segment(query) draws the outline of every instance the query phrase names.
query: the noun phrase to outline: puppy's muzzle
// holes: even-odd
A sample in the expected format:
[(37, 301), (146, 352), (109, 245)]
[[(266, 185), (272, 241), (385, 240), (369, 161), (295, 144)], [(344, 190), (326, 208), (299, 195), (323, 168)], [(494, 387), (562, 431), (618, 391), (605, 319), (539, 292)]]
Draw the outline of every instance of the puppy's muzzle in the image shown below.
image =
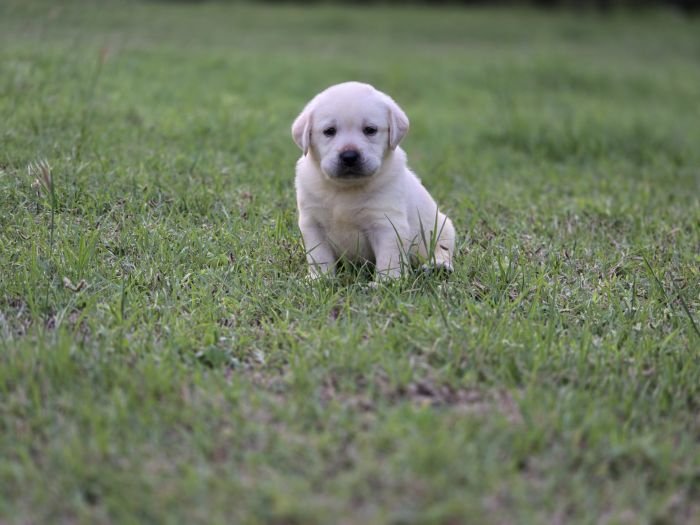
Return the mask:
[(360, 152), (354, 149), (349, 149), (339, 153), (337, 159), (335, 171), (335, 177), (342, 179), (357, 179), (366, 177), (370, 175), (367, 171), (367, 167), (363, 158)]
[(342, 167), (347, 168), (352, 168), (356, 167), (359, 163), (361, 157), (359, 152), (355, 150), (347, 150), (339, 153), (339, 160)]

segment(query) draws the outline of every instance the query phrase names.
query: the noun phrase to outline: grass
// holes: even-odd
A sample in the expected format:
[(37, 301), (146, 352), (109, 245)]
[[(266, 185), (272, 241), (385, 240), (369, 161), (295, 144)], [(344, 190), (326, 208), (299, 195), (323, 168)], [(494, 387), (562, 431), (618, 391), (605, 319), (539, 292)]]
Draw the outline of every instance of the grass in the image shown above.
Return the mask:
[[(0, 523), (659, 523), (700, 522), (700, 135), (700, 23), (669, 12), (595, 14), (520, 10), (264, 6), (260, 5), (5, 0), (0, 12)], [(346, 79), (365, 79), (391, 94), (408, 113), (413, 126), (404, 144), (412, 164), (459, 231), (456, 271), (447, 281), (419, 274), (371, 290), (367, 275), (345, 272), (331, 280), (308, 283), (294, 204), (293, 165), (299, 153), (290, 138), (289, 124), (315, 91)]]

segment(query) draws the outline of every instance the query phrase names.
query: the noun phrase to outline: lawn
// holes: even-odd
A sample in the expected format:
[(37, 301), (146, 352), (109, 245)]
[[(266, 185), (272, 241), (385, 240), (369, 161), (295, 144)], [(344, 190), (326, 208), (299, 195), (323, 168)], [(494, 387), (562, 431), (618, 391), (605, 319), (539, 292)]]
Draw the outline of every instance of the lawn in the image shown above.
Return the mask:
[[(405, 523), (700, 523), (700, 21), (666, 11), (619, 13), (404, 7), (350, 7), (160, 2), (3, 0), (0, 17), (0, 523)], [(412, 120), (405, 146), (410, 163), (455, 224), (458, 234), (456, 272), (446, 280), (417, 273), (373, 289), (365, 272), (342, 271), (336, 278), (309, 283), (296, 219), (293, 173), (298, 151), (290, 136), (290, 123), (311, 96), (328, 85), (348, 79), (367, 80), (396, 98)]]

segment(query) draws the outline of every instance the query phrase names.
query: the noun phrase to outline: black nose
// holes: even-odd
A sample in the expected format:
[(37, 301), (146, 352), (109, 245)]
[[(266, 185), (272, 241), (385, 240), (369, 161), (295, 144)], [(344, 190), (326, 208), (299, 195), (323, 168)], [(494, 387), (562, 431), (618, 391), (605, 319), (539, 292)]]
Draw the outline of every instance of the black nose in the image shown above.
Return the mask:
[(339, 157), (343, 165), (348, 166), (353, 166), (357, 163), (360, 158), (359, 152), (352, 150), (348, 150), (340, 153)]

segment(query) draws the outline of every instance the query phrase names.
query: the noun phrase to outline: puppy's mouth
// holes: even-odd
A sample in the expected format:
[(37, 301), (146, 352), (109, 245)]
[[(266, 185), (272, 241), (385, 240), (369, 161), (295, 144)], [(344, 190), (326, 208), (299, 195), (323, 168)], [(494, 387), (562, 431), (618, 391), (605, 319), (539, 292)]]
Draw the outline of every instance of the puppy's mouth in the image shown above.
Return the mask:
[(343, 159), (324, 159), (319, 166), (322, 172), (326, 178), (341, 184), (345, 184), (360, 183), (369, 179), (376, 174), (379, 167), (369, 158), (356, 158), (351, 162), (343, 161)]
[(344, 166), (340, 166), (335, 169), (334, 177), (340, 179), (346, 179), (350, 180), (357, 179), (366, 178), (372, 175), (372, 173), (368, 171), (362, 166), (356, 166), (350, 167)]
[(362, 162), (349, 166), (342, 163), (337, 163), (331, 169), (327, 170), (327, 174), (331, 179), (350, 182), (369, 178), (376, 173), (376, 169), (372, 169), (372, 166), (365, 162)]

